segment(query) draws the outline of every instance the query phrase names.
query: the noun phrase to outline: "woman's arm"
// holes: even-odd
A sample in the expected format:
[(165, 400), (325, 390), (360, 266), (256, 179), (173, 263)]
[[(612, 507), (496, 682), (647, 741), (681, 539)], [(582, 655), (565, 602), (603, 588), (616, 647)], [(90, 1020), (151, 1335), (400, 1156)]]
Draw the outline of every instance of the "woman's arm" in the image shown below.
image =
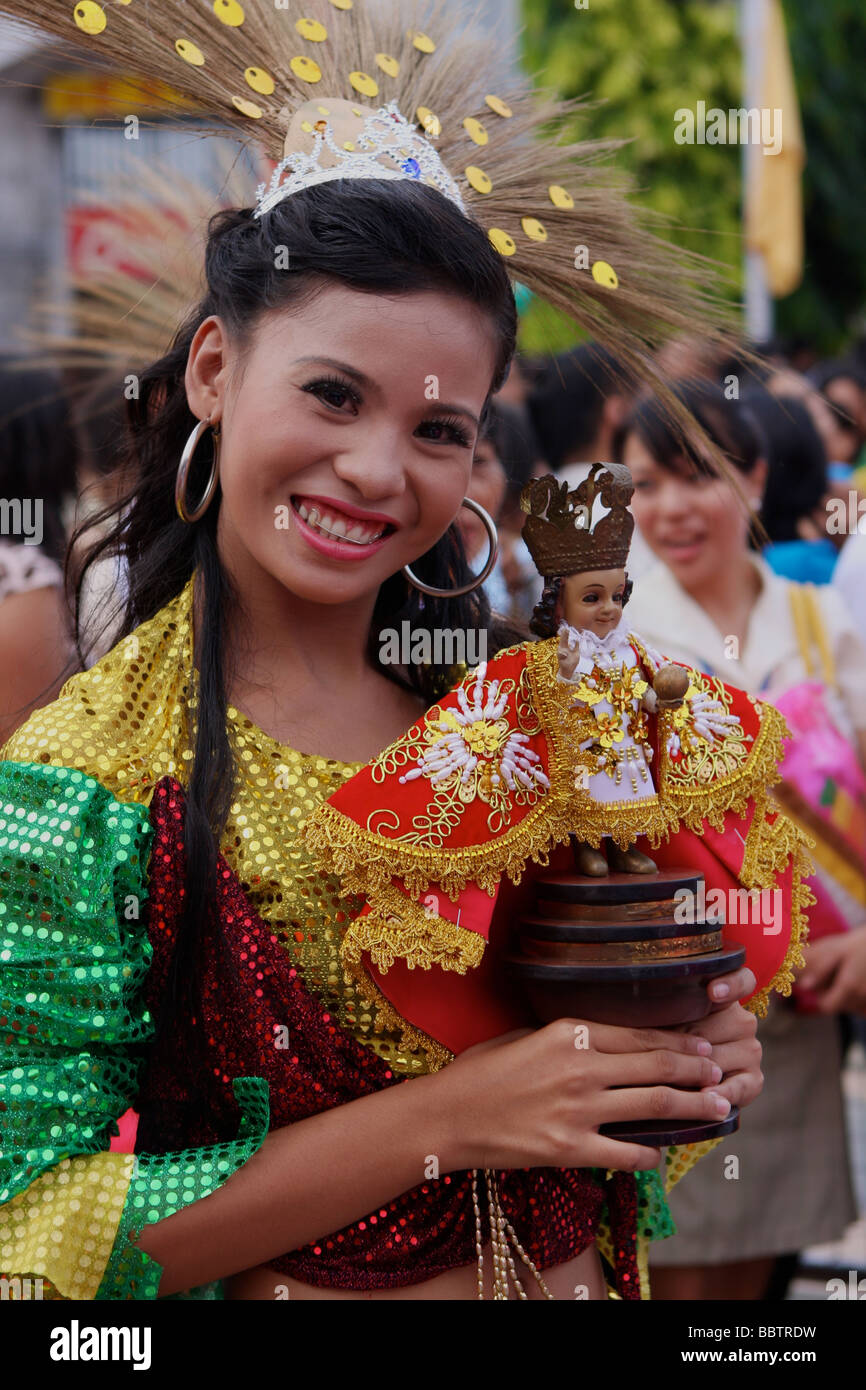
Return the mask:
[(436, 1156), (442, 1174), (455, 1167), (456, 1143), (444, 1088), (438, 1076), (420, 1077), (271, 1132), (262, 1147), (220, 1189), (163, 1221), (143, 1228), (137, 1245), (163, 1268), (160, 1295), (170, 1294), (259, 1265), (339, 1229), (422, 1182), (430, 1154)]
[[(561, 1020), (542, 1029), (496, 1039), (469, 1049), (440, 1073), (415, 1079), (271, 1133), (262, 1148), (216, 1192), (141, 1232), (138, 1246), (162, 1267), (161, 1296), (256, 1266), (342, 1228), (422, 1181), (432, 1155), (442, 1173), (469, 1168), (596, 1167), (630, 1171), (657, 1167), (660, 1151), (599, 1136), (598, 1126), (615, 1121), (669, 1117), (717, 1119), (728, 1113), (731, 1102), (719, 1094), (724, 1069), (709, 1056), (712, 1044), (692, 1035)], [(719, 1039), (738, 1039), (743, 1027), (732, 1006), (719, 1013), (715, 1031)], [(745, 992), (753, 983), (747, 971), (731, 977), (734, 990)], [(754, 1058), (736, 1057), (737, 1066), (758, 1068)], [(754, 1095), (760, 1087), (760, 1073), (750, 1084)]]
[(70, 674), (69, 660), (72, 648), (66, 625), (63, 592), (60, 587), (45, 587), (9, 596), (0, 607), (0, 748), (33, 710), (55, 699), (63, 683), (61, 673)]
[[(0, 867), (5, 875), (0, 1013), (17, 1017), (22, 1027), (0, 1037), (0, 1241), (8, 1274), (42, 1275), (65, 1297), (148, 1298), (192, 1287), (244, 1270), (333, 1232), (422, 1181), (428, 1155), (436, 1154), (440, 1172), (479, 1167), (603, 1167), (628, 1171), (657, 1166), (659, 1152), (599, 1136), (600, 1124), (639, 1118), (718, 1118), (730, 1107), (710, 1090), (723, 1076), (706, 1041), (684, 1034), (643, 1032), (564, 1020), (521, 1037), (500, 1039), (462, 1054), (453, 1065), (266, 1135), (265, 1081), (239, 1078), (234, 1089), (246, 1121), (237, 1140), (167, 1155), (106, 1153), (107, 1134), (135, 1094), (137, 1057), (153, 1029), (141, 1001), (150, 948), (138, 919), (125, 923), (124, 905), (146, 893), (140, 877), (150, 830), (142, 807), (118, 803), (91, 778), (73, 769), (0, 763)], [(48, 1221), (53, 1241), (39, 1235)]]

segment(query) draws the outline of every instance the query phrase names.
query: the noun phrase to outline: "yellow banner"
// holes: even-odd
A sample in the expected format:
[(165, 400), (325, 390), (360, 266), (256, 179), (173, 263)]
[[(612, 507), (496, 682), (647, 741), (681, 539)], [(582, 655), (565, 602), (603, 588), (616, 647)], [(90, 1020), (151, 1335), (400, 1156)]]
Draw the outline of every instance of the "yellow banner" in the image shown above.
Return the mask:
[(113, 117), (119, 120), (129, 114), (141, 115), (183, 111), (193, 112), (200, 109), (166, 84), (156, 81), (146, 81), (117, 74), (71, 71), (50, 76), (43, 85), (43, 107), (46, 117), (54, 121)]

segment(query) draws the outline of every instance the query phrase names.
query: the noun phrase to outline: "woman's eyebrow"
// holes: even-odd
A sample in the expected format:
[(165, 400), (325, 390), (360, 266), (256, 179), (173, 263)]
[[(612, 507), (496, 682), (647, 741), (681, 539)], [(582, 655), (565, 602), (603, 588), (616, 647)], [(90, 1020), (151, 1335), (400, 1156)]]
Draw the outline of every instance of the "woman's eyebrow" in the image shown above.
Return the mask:
[(460, 414), (469, 420), (477, 430), (479, 427), (479, 417), (465, 406), (458, 404), (449, 403), (438, 400), (433, 400), (428, 403), (428, 413), (441, 412), (453, 414)]
[(318, 364), (343, 373), (353, 378), (360, 385), (368, 389), (373, 388), (375, 383), (358, 369), (346, 363), (328, 357), (313, 355), (295, 359), (294, 365), (309, 364)]
[[(353, 378), (358, 384), (367, 389), (375, 388), (374, 381), (356, 368), (339, 360), (316, 355), (295, 359), (294, 365), (311, 364), (318, 364), (343, 373)], [(436, 400), (429, 402), (428, 413), (438, 411), (462, 415), (472, 422), (476, 429), (479, 427), (479, 417), (465, 406)]]

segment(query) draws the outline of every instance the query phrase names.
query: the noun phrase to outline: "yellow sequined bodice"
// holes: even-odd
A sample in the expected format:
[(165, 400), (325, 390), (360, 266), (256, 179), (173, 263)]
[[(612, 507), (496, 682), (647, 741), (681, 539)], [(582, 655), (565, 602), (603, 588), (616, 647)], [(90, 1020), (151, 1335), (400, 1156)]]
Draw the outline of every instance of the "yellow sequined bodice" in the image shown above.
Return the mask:
[[(295, 751), (274, 741), (236, 709), (228, 707), (228, 730), (239, 768), (234, 798), (220, 847), (255, 910), (270, 924), (309, 988), (357, 1040), (372, 1047), (399, 1074), (415, 1076), (441, 1062), (441, 1048), (425, 1046), (423, 1036), (408, 1037), (395, 1020), (384, 1021), (389, 1013), (361, 995), (358, 983), (344, 972), (338, 953), (346, 922), (359, 911), (360, 900), (341, 897), (337, 878), (318, 869), (297, 833), (313, 810), (362, 766)], [(191, 758), (193, 643), (193, 580), (157, 615), (114, 646), (94, 667), (69, 679), (54, 703), (34, 713), (1, 750), (5, 758), (80, 768), (104, 784), (118, 799), (148, 805), (158, 780), (171, 774), (185, 787)]]

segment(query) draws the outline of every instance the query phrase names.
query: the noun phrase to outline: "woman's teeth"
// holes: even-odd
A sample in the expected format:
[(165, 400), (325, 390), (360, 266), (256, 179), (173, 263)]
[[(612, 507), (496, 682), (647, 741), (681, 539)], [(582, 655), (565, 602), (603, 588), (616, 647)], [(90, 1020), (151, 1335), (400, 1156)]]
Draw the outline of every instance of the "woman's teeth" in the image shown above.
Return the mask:
[(320, 506), (297, 502), (294, 507), (306, 524), (321, 534), (357, 545), (368, 545), (381, 538), (387, 527), (377, 523), (367, 524), (331, 513)]
[(667, 548), (672, 551), (685, 550), (690, 550), (700, 546), (703, 542), (703, 537), (694, 537), (687, 539), (680, 538), (676, 540), (666, 542)]

